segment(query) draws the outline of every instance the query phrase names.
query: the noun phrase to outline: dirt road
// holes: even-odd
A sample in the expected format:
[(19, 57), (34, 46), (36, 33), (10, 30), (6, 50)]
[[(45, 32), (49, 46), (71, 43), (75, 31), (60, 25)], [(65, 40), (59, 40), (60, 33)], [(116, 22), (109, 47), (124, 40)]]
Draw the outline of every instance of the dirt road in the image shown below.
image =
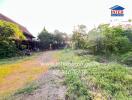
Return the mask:
[[(58, 70), (54, 69), (48, 69), (48, 71), (43, 73), (39, 78), (39, 79), (36, 80), (36, 82), (39, 87), (39, 88), (33, 91), (32, 93), (28, 94), (21, 94), (15, 95), (14, 100), (65, 100), (66, 87), (67, 86), (63, 85), (64, 77), (62, 73)], [(44, 52), (41, 56), (37, 58), (37, 62), (41, 65), (44, 66), (48, 64), (53, 64), (57, 63), (57, 58), (56, 60), (53, 56), (55, 52), (56, 51), (46, 51), (48, 52)]]

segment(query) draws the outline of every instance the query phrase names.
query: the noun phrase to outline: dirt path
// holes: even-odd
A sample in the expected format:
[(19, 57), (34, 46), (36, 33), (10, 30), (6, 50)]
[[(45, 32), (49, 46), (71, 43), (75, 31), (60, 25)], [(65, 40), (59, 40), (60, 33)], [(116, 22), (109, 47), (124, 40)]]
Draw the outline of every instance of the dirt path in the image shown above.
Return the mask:
[[(15, 100), (65, 100), (66, 86), (63, 85), (64, 77), (62, 73), (58, 70), (52, 69), (48, 69), (48, 70), (45, 74), (44, 72), (36, 82), (39, 86), (39, 88), (35, 90), (31, 93), (29, 94), (25, 94), (17, 95), (15, 96)], [(53, 54), (56, 52), (54, 51), (50, 51), (43, 53), (38, 59), (37, 57), (37, 61), (41, 64), (40, 65), (44, 66), (48, 64), (48, 63), (53, 64), (57, 63), (57, 61), (58, 60), (54, 59)]]

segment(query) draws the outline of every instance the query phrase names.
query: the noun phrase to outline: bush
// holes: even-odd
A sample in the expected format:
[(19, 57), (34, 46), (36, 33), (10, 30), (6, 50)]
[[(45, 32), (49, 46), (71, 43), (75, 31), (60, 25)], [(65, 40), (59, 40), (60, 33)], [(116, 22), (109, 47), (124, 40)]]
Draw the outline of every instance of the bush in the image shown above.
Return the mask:
[[(104, 24), (100, 25), (96, 28), (92, 29), (88, 34), (79, 35), (79, 36), (75, 34), (73, 34), (73, 37), (77, 36), (75, 37), (73, 42), (76, 41), (75, 43), (80, 44), (79, 47), (79, 49), (83, 49), (91, 51), (94, 54), (103, 54), (107, 55), (116, 54), (121, 54), (131, 51), (132, 47), (131, 38), (132, 34), (131, 34), (132, 32), (131, 31), (127, 31), (125, 30), (120, 26), (112, 27), (108, 24)], [(74, 46), (78, 49), (76, 45)]]
[(132, 66), (132, 52), (129, 52), (125, 54), (121, 57), (121, 62), (128, 65)]
[(8, 22), (0, 20), (0, 58), (10, 57), (15, 56), (19, 53), (19, 51), (16, 47), (16, 45), (14, 39), (20, 39), (18, 40), (25, 39), (25, 37), (19, 28), (19, 26), (17, 26), (17, 25), (10, 22)]
[(4, 41), (0, 41), (0, 58), (11, 57), (16, 55), (18, 51), (18, 49), (16, 47), (15, 43), (11, 41), (6, 41), (8, 40)]

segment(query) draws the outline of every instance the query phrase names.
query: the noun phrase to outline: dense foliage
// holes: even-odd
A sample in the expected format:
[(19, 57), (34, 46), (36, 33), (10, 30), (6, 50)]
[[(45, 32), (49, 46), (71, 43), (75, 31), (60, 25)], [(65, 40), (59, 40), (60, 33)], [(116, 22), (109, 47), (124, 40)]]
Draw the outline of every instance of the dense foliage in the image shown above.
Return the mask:
[(128, 53), (122, 55), (121, 58), (121, 63), (122, 63), (132, 66), (132, 52), (128, 52)]
[(57, 30), (56, 29), (54, 33), (49, 33), (45, 28), (42, 30), (43, 31), (39, 33), (38, 38), (40, 42), (39, 45), (40, 49), (44, 50), (45, 49), (56, 49), (63, 48), (65, 45), (65, 37), (62, 37), (67, 35)]
[(86, 37), (85, 39), (86, 35), (86, 26), (84, 25), (78, 25), (76, 29), (74, 29), (72, 39), (73, 43), (74, 41), (74, 46), (76, 49), (80, 49), (80, 48), (84, 49), (84, 47), (86, 40), (85, 42)]
[(96, 28), (93, 29), (87, 33), (86, 31), (83, 31), (85, 27), (78, 27), (78, 29), (75, 29), (77, 30), (73, 32), (73, 36), (72, 36), (75, 49), (82, 49), (86, 50), (90, 53), (94, 54), (105, 55), (107, 57), (109, 57), (113, 55), (117, 55), (119, 56), (124, 55), (125, 57), (122, 56), (119, 60), (123, 63), (129, 65), (131, 65), (132, 60), (132, 54), (127, 52), (131, 52), (132, 50), (132, 29), (130, 28), (124, 28), (121, 26), (111, 26), (108, 24), (104, 24), (100, 25)]
[[(100, 53), (108, 54), (112, 54), (112, 53), (116, 54), (125, 53), (129, 51), (131, 51), (132, 47), (132, 31), (130, 29), (128, 30), (123, 29), (121, 26), (110, 27), (110, 25), (108, 24), (102, 24), (104, 25), (100, 25), (96, 28), (95, 28), (88, 32), (88, 34), (82, 35), (85, 33), (81, 33), (77, 32), (73, 34), (73, 36), (75, 44), (77, 44), (80, 43), (80, 46), (76, 46), (76, 45), (74, 46), (81, 49), (86, 49), (90, 50), (95, 54), (102, 54)], [(75, 37), (77, 38), (74, 38)]]
[(14, 39), (25, 39), (24, 35), (23, 34), (17, 25), (12, 23), (0, 20), (0, 58), (9, 57), (11, 57), (16, 55), (18, 51), (16, 47), (16, 45), (14, 41)]
[(51, 34), (44, 28), (40, 34), (39, 33), (38, 38), (40, 41), (40, 48), (43, 49), (48, 49), (49, 48), (51, 43), (53, 43), (53, 38), (54, 38), (52, 34)]

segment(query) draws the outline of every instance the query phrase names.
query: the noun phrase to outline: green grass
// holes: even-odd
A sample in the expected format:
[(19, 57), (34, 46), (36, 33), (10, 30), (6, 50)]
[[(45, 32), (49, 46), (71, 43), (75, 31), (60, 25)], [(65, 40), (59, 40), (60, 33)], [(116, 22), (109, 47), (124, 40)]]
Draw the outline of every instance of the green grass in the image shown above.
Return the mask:
[(10, 58), (0, 59), (0, 65), (6, 64), (10, 64), (15, 63), (20, 61), (29, 60), (35, 57), (36, 57), (36, 56), (41, 54), (41, 52), (37, 52), (39, 53), (34, 53), (30, 56), (24, 56), (14, 57)]
[(90, 55), (80, 56), (76, 55), (76, 54), (74, 51), (70, 50), (65, 50), (61, 51), (57, 51), (59, 52), (57, 54), (59, 58), (61, 63), (70, 63), (70, 65), (61, 64), (57, 67), (65, 73), (65, 84), (67, 85), (68, 89), (67, 97), (71, 99), (77, 99), (77, 98), (81, 100), (95, 99), (100, 98), (100, 99), (105, 98), (103, 99), (122, 100), (131, 100), (132, 98), (132, 68), (120, 64), (115, 61), (116, 62), (111, 62), (103, 63), (97, 62), (97, 57), (95, 56)]

